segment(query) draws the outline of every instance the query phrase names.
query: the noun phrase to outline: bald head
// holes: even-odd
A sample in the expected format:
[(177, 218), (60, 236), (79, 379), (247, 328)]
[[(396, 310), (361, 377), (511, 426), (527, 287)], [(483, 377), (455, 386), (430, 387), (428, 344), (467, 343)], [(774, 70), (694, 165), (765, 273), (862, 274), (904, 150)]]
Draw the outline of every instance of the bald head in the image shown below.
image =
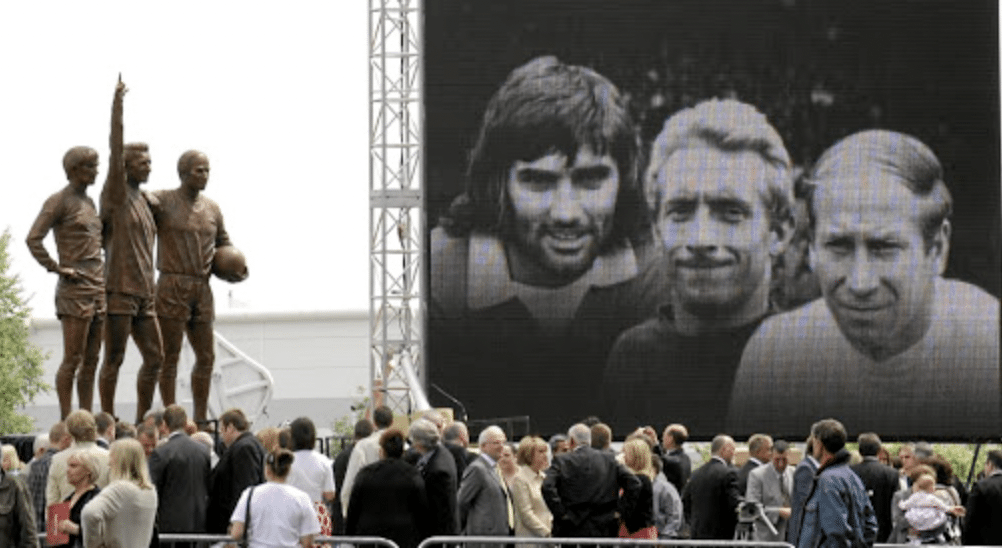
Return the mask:
[(721, 434), (713, 438), (711, 445), (711, 454), (722, 459), (727, 463), (731, 463), (735, 449), (735, 442), (729, 435)]

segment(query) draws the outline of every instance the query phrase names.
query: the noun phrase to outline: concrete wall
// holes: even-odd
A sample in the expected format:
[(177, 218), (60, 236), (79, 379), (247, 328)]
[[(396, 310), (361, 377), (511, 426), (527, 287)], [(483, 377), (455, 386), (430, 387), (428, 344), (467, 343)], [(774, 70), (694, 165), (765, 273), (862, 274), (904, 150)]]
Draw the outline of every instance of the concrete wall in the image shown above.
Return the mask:
[[(231, 313), (217, 316), (214, 329), (242, 352), (268, 369), (274, 380), (273, 397), (264, 414), (252, 425), (256, 429), (305, 415), (313, 419), (319, 429), (329, 427), (334, 420), (350, 413), (350, 407), (363, 399), (369, 380), (369, 321), (367, 312), (312, 312), (308, 313)], [(135, 384), (141, 358), (134, 344), (130, 342), (120, 373), (116, 393), (115, 413), (121, 419), (131, 421), (135, 416), (136, 395)], [(52, 386), (62, 355), (62, 336), (59, 322), (54, 319), (34, 319), (31, 340), (50, 355), (44, 364), (44, 380)], [(59, 419), (58, 400), (54, 390), (37, 395), (33, 404), (23, 410), (34, 418), (37, 429), (44, 430)], [(184, 384), (191, 364), (186, 364), (184, 351), (178, 373), (180, 384)], [(178, 389), (177, 397), (191, 412), (190, 395)], [(100, 399), (95, 385), (94, 411), (100, 411)], [(154, 398), (154, 408), (161, 405), (158, 391)], [(74, 388), (74, 408), (78, 404)]]

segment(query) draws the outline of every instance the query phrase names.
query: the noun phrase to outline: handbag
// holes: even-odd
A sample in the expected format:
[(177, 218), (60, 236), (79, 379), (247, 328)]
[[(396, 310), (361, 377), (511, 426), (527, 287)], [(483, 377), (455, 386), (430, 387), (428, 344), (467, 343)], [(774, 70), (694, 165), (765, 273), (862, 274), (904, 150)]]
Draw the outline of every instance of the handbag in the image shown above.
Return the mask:
[(257, 486), (252, 486), (247, 497), (245, 511), (245, 527), (243, 537), (239, 545), (242, 548), (248, 548), (251, 523), (251, 501), (254, 489)]

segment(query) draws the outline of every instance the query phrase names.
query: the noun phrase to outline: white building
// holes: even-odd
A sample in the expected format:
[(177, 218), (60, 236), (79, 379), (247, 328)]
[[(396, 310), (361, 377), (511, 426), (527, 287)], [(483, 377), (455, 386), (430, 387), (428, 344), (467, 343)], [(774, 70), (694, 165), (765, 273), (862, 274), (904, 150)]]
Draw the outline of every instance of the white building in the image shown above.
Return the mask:
[[(369, 318), (366, 312), (250, 313), (228, 313), (217, 316), (214, 327), (217, 333), (242, 353), (268, 371), (272, 381), (270, 401), (254, 422), (253, 429), (276, 425), (300, 416), (310, 417), (319, 429), (328, 429), (335, 420), (352, 413), (351, 407), (364, 400), (369, 382)], [(133, 421), (136, 407), (136, 380), (141, 358), (135, 344), (130, 340), (116, 389), (115, 413), (122, 420)], [(31, 341), (49, 355), (44, 364), (44, 380), (52, 386), (62, 357), (62, 337), (60, 323), (54, 319), (33, 319)], [(35, 419), (36, 430), (46, 430), (59, 419), (58, 399), (54, 390), (37, 395), (33, 404), (25, 408), (24, 412)], [(237, 403), (259, 399), (266, 391), (263, 380), (267, 376), (254, 373), (257, 384), (245, 383), (243, 394), (227, 398), (214, 385), (210, 403), (210, 412), (220, 413), (227, 407), (225, 399)], [(178, 400), (191, 412), (189, 373), (193, 359), (186, 342), (178, 368)], [(242, 370), (245, 381), (248, 367), (227, 365), (237, 361), (217, 342), (214, 384), (226, 373), (221, 386), (234, 377), (226, 371)], [(93, 412), (101, 411), (99, 393), (95, 382)], [(159, 389), (152, 400), (154, 408), (161, 407)], [(74, 386), (73, 407), (79, 404)]]

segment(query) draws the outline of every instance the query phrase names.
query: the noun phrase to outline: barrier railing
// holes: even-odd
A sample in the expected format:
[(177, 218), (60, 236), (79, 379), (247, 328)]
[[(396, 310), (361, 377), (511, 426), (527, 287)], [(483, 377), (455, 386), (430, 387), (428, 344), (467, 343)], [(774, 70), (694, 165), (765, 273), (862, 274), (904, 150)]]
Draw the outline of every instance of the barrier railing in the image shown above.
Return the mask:
[[(179, 543), (194, 543), (198, 546), (210, 547), (220, 543), (238, 545), (238, 541), (227, 535), (211, 534), (177, 533), (159, 533), (159, 540), (161, 548), (170, 548)], [(319, 535), (314, 537), (314, 543), (328, 543), (332, 545), (375, 545), (390, 548), (400, 548), (394, 541), (381, 537), (351, 536), (323, 536)], [(42, 532), (39, 536), (39, 544), (42, 548), (49, 546), (45, 543), (46, 535)]]
[[(516, 544), (547, 545), (622, 546), (640, 546), (733, 547), (794, 548), (791, 544), (783, 542), (767, 542), (763, 541), (672, 539), (573, 538), (506, 537), (492, 536), (436, 536), (425, 539), (417, 548), (432, 548), (442, 545), (453, 546), (465, 544), (485, 544), (508, 545)], [(196, 543), (200, 546), (210, 547), (220, 543), (237, 545), (237, 541), (226, 535), (162, 533), (159, 535), (161, 547), (171, 548), (178, 543)], [(388, 548), (400, 548), (394, 541), (381, 537), (347, 536), (316, 536), (313, 543), (327, 543), (334, 546), (343, 545), (376, 545)], [(901, 548), (901, 544), (876, 543), (873, 548)], [(45, 533), (38, 534), (40, 547), (46, 548)], [(963, 545), (968, 548), (993, 548), (988, 546)]]
[(748, 540), (744, 541), (734, 540), (648, 539), (600, 538), (571, 538), (561, 537), (547, 538), (533, 537), (529, 538), (517, 537), (482, 536), (434, 536), (423, 541), (417, 548), (430, 548), (442, 545), (452, 546), (465, 543), (476, 544), (486, 544), (509, 545), (513, 544), (560, 545), (613, 546), (679, 546), (696, 547), (700, 546), (713, 547), (752, 547), (775, 548), (794, 548), (791, 544), (783, 542), (771, 542)]

